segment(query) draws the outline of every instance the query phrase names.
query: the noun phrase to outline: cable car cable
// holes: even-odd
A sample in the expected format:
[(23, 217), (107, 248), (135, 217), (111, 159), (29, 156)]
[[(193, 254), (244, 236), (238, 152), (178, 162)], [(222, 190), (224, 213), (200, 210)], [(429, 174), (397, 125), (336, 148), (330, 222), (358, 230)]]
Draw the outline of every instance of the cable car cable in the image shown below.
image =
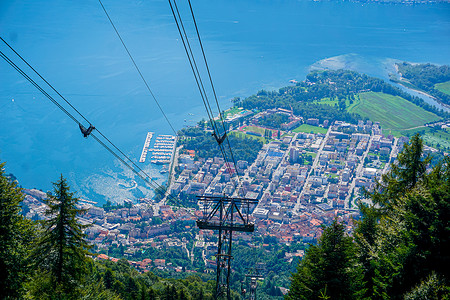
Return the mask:
[[(130, 162), (135, 168), (134, 168), (129, 164), (96, 136), (93, 134), (91, 134), (96, 141), (128, 167), (132, 171), (147, 183), (154, 189), (159, 188), (165, 189), (155, 181), (144, 171), (138, 166), (100, 131), (96, 129), (99, 134), (107, 141), (124, 157)], [(5, 54), (0, 50), (0, 56), (26, 79), (53, 103), (71, 119), (80, 126), (82, 124), (57, 101), (50, 95), (38, 84), (30, 77), (18, 66)], [(85, 120), (90, 124), (92, 124), (66, 99), (46, 80), (21, 56), (8, 44), (0, 37), (0, 38), (12, 50), (43, 80), (60, 96), (64, 99), (67, 104), (75, 110)], [(167, 189), (163, 196), (167, 197), (170, 196), (170, 199), (178, 202), (176, 198), (167, 193)], [(144, 176), (140, 172), (142, 172), (147, 178), (146, 180)], [(135, 170), (136, 167), (139, 171)]]
[[(200, 46), (205, 64), (208, 75), (212, 89), (216, 104), (219, 112), (219, 116), (224, 130), (225, 133), (226, 131), (223, 118), (218, 100), (214, 85), (205, 53), (202, 41), (199, 32), (197, 24), (193, 10), (190, 0), (188, 0), (189, 5), (191, 14), (196, 31)], [(239, 173), (237, 169), (236, 161), (235, 161), (230, 142), (228, 136), (226, 136), (226, 139), (229, 147), (233, 162), (235, 165), (236, 173), (239, 180)]]
[(156, 103), (158, 107), (168, 123), (175, 135), (177, 135), (177, 133), (166, 115), (163, 110), (161, 106), (157, 100), (149, 85), (145, 79), (141, 71), (137, 65), (132, 55), (131, 54), (122, 38), (113, 22), (108, 13), (101, 0), (99, 0), (99, 2), (103, 9), (108, 19), (115, 31), (125, 49), (133, 64), (151, 95)]
[[(171, 8), (174, 19), (189, 61), (200, 92), (211, 123), (214, 124), (213, 129), (214, 133), (213, 134), (216, 138), (227, 165), (228, 170), (231, 176), (231, 169), (229, 165), (228, 160), (225, 149), (222, 148), (222, 141), (226, 139), (231, 156), (235, 169), (239, 184), (240, 178), (236, 163), (231, 146), (223, 120), (214, 86), (207, 62), (200, 36), (193, 12), (192, 6), (190, 4), (191, 14), (193, 17), (194, 23), (201, 48), (206, 67), (212, 88), (213, 92), (219, 112), (219, 116), (221, 121), (224, 132), (224, 134), (222, 137), (220, 134), (213, 118), (211, 115), (210, 111), (212, 111), (209, 101), (205, 92), (206, 99), (203, 98), (202, 87), (204, 92), (204, 88), (203, 83), (201, 84), (202, 88), (200, 86), (196, 76), (201, 77), (196, 64), (194, 56), (192, 52), (188, 38), (175, 0), (173, 0), (174, 4), (169, 0), (168, 0)], [(174, 11), (174, 6), (178, 14), (179, 22)], [(191, 55), (194, 62), (195, 68), (191, 60)], [(182, 32), (182, 30), (184, 34), (184, 38)], [(181, 31), (180, 24), (182, 29)], [(183, 40), (186, 39), (186, 42)]]
[[(215, 122), (212, 114), (212, 110), (207, 97), (198, 69), (196, 66), (195, 59), (191, 49), (189, 45), (190, 52), (188, 49), (187, 44), (189, 44), (187, 35), (185, 31), (184, 32), (184, 37), (179, 25), (182, 25), (182, 21), (178, 9), (174, 0), (175, 8), (178, 12), (178, 16), (180, 17), (180, 24), (179, 24), (178, 20), (175, 13), (174, 8), (170, 0), (169, 2), (176, 25), (179, 33), (187, 56), (195, 79), (202, 99), (206, 109), (207, 113), (209, 119), (214, 132), (213, 135), (217, 136), (219, 134), (217, 126)], [(229, 166), (228, 159), (225, 151), (219, 142), (219, 148), (226, 163), (228, 171), (231, 176), (231, 169)], [(184, 31), (184, 25), (183, 28)]]

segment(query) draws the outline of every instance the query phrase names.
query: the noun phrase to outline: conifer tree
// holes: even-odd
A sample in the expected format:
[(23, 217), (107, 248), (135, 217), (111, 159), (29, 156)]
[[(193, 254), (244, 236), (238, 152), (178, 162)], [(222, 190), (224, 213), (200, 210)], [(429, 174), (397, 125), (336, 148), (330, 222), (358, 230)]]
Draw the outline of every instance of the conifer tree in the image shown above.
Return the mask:
[(322, 236), (318, 244), (309, 248), (305, 257), (299, 264), (296, 272), (293, 276), (290, 290), (287, 296), (287, 299), (297, 300), (302, 299), (318, 299), (325, 296), (335, 299), (358, 299), (362, 285), (360, 271), (357, 265), (355, 251), (355, 247), (351, 238), (345, 234), (343, 225), (334, 220), (330, 226), (325, 228)]
[(384, 209), (389, 209), (390, 205), (394, 203), (407, 191), (415, 187), (417, 183), (423, 180), (426, 173), (427, 167), (431, 160), (431, 157), (423, 155), (423, 141), (418, 133), (410, 139), (409, 144), (405, 144), (402, 151), (398, 154), (397, 162), (391, 165), (391, 170), (386, 175), (382, 176), (381, 180), (377, 185), (373, 193), (369, 195), (374, 203), (379, 205)]
[(24, 198), (23, 194), (17, 184), (5, 176), (4, 163), (0, 163), (0, 299), (12, 299), (19, 298), (23, 291), (23, 285), (31, 271), (27, 258), (33, 238), (31, 222), (23, 217), (20, 213), (21, 211), (20, 204)]
[(49, 206), (45, 214), (49, 218), (42, 222), (43, 228), (43, 233), (39, 241), (34, 255), (36, 266), (46, 274), (50, 279), (51, 286), (57, 290), (57, 293), (72, 293), (83, 277), (86, 273), (86, 256), (89, 246), (85, 239), (85, 235), (82, 230), (88, 225), (81, 225), (76, 217), (85, 210), (77, 208), (78, 200), (69, 189), (66, 179), (61, 175), (60, 179), (54, 185), (54, 195), (49, 194), (45, 202)]
[(430, 158), (423, 155), (423, 142), (417, 134), (400, 154), (398, 162), (377, 186), (375, 191), (369, 195), (376, 206), (368, 206), (360, 205), (362, 220), (356, 222), (355, 239), (358, 246), (358, 257), (362, 265), (366, 287), (366, 292), (365, 296), (371, 299), (403, 299), (404, 295), (429, 276), (435, 272), (446, 280), (450, 278), (447, 266), (450, 262), (449, 234), (450, 230), (449, 218), (450, 212), (450, 159), (446, 158), (443, 162), (434, 167), (428, 175), (426, 171), (429, 166)]

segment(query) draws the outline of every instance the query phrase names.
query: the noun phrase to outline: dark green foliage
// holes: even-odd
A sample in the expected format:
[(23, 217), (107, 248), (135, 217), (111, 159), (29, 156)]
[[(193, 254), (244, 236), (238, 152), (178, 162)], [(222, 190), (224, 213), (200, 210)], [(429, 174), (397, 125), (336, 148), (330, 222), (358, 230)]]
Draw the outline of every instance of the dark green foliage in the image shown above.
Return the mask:
[(286, 299), (318, 299), (324, 295), (328, 296), (332, 299), (358, 299), (362, 284), (360, 272), (357, 266), (356, 253), (356, 249), (351, 237), (347, 236), (344, 230), (344, 226), (335, 220), (330, 226), (325, 228), (318, 245), (310, 247), (304, 260), (299, 263), (297, 271), (293, 276), (290, 291)]
[(391, 165), (391, 171), (382, 177), (382, 179), (375, 190), (370, 196), (375, 203), (380, 205), (384, 208), (390, 208), (390, 203), (397, 202), (400, 196), (414, 187), (415, 187), (418, 182), (424, 178), (425, 172), (427, 167), (430, 162), (431, 158), (423, 156), (423, 141), (417, 133), (411, 139), (409, 144), (405, 144), (402, 152), (398, 156), (397, 163)]
[(287, 115), (283, 114), (272, 114), (259, 121), (259, 125), (275, 129), (280, 129), (281, 125), (281, 124), (285, 123), (289, 121), (289, 117)]
[[(222, 155), (216, 141), (210, 133), (197, 128), (189, 128), (189, 130), (184, 130), (180, 131), (180, 134), (185, 134), (185, 138), (179, 142), (184, 145), (184, 149), (189, 150), (194, 150), (197, 156), (203, 158), (222, 157)], [(241, 137), (233, 135), (229, 135), (228, 137), (236, 162), (239, 160), (246, 160), (251, 164), (256, 158), (259, 151), (262, 147), (262, 142), (255, 139), (245, 137)], [(232, 159), (228, 149), (228, 144), (226, 139), (223, 144), (229, 160), (231, 163)]]
[(440, 66), (429, 64), (411, 64), (405, 62), (397, 64), (399, 71), (403, 77), (407, 79), (414, 85), (420, 89), (424, 90), (436, 97), (444, 103), (446, 104), (450, 104), (450, 96), (438, 90), (433, 86), (438, 83), (442, 83), (450, 80), (450, 66), (446, 65)]
[[(391, 85), (383, 80), (348, 70), (327, 70), (325, 71), (314, 71), (307, 75), (307, 81), (301, 82), (294, 86), (290, 86), (279, 89), (279, 91), (261, 91), (254, 95), (249, 97), (242, 101), (241, 105), (247, 109), (261, 109), (278, 108), (293, 109), (295, 114), (306, 118), (318, 118), (322, 123), (326, 118), (330, 121), (340, 120), (354, 123), (361, 117), (355, 114), (351, 114), (345, 111), (345, 99), (353, 99), (360, 92), (366, 91), (381, 92), (395, 96), (399, 96), (417, 105), (442, 117), (450, 115), (428, 104), (418, 97), (414, 97), (398, 88)], [(322, 98), (338, 99), (338, 105), (334, 106), (326, 105), (312, 102), (324, 99)]]
[(75, 288), (79, 284), (86, 274), (86, 258), (88, 246), (83, 231), (87, 226), (79, 224), (76, 216), (85, 211), (77, 208), (78, 199), (70, 192), (69, 187), (65, 179), (62, 176), (54, 185), (54, 195), (49, 195), (45, 202), (49, 206), (45, 213), (48, 219), (42, 222), (43, 231), (33, 255), (36, 267), (47, 276), (50, 281), (52, 287), (59, 293), (73, 293)]
[(433, 272), (427, 279), (423, 281), (418, 285), (411, 291), (406, 294), (404, 298), (406, 300), (420, 300), (424, 299), (431, 300), (442, 300), (449, 299), (450, 291), (450, 287), (446, 285), (445, 280), (438, 276)]
[(93, 267), (91, 277), (103, 282), (107, 282), (111, 280), (114, 282), (111, 288), (108, 288), (106, 284), (102, 285), (103, 290), (115, 295), (120, 299), (144, 299), (148, 300), (157, 299), (172, 299), (176, 300), (193, 299), (212, 299), (213, 282), (204, 283), (198, 276), (189, 276), (184, 279), (177, 280), (173, 279), (163, 279), (150, 272), (142, 274), (138, 272), (128, 264), (126, 260), (122, 259), (115, 263), (109, 261), (103, 262), (96, 262)]
[(448, 158), (436, 166), (427, 174), (426, 170), (430, 160), (422, 154), (422, 141), (418, 136), (414, 136), (399, 156), (398, 164), (393, 166), (390, 172), (384, 177), (371, 197), (376, 206), (361, 206), (361, 211), (363, 218), (357, 225), (355, 232), (355, 239), (358, 245), (359, 258), (363, 267), (364, 278), (366, 283), (366, 296), (373, 299), (402, 299), (404, 295), (433, 273), (438, 274), (444, 283), (448, 285), (449, 273), (448, 268), (444, 267), (450, 264), (450, 243), (448, 238), (450, 231), (449, 219), (450, 213), (450, 197), (449, 162)]
[(23, 286), (31, 273), (31, 269), (28, 262), (28, 253), (31, 247), (33, 240), (32, 225), (30, 221), (24, 218), (21, 214), (20, 204), (24, 197), (20, 189), (15, 182), (5, 176), (4, 163), (0, 163), (0, 299), (13, 299), (18, 298), (24, 293)]
[(125, 207), (125, 202), (124, 204), (114, 203), (109, 200), (107, 200), (105, 204), (102, 205), (103, 209), (107, 212), (113, 210), (123, 208)]

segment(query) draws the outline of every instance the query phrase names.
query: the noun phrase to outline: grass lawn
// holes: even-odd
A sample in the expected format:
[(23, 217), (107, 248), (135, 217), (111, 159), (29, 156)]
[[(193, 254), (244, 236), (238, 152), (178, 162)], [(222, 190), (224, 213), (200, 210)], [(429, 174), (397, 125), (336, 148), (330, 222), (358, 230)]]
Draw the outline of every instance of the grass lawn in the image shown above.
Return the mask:
[(243, 132), (237, 131), (233, 131), (229, 133), (232, 135), (235, 135), (239, 137), (244, 137), (256, 139), (262, 141), (264, 144), (268, 142), (268, 140), (263, 137), (256, 136), (247, 134)]
[(302, 125), (294, 129), (293, 132), (297, 132), (314, 133), (321, 133), (326, 134), (327, 130), (326, 128), (319, 127), (306, 124), (302, 124)]
[(360, 103), (360, 101), (356, 96), (355, 99), (352, 104), (347, 105), (346, 108), (347, 106), (346, 110), (350, 112), (354, 109), (354, 107), (359, 105)]
[(311, 152), (307, 152), (306, 155), (311, 156), (314, 160), (315, 158), (317, 154), (318, 153)]
[(338, 101), (336, 99), (332, 100), (331, 101), (329, 97), (318, 100), (313, 101), (313, 103), (318, 104), (327, 104), (331, 106), (337, 105)]
[(442, 92), (447, 94), (450, 95), (450, 81), (446, 81), (448, 82), (439, 83), (435, 85), (435, 88)]
[(381, 125), (384, 130), (399, 130), (417, 127), (429, 122), (440, 120), (440, 117), (419, 107), (403, 98), (382, 93), (369, 92), (359, 93), (360, 100), (355, 102), (348, 109), (349, 112), (358, 113), (361, 117), (380, 122)]
[(262, 128), (254, 126), (245, 126), (243, 129), (246, 131), (252, 132), (260, 134), (264, 136), (264, 132), (265, 132), (264, 128)]

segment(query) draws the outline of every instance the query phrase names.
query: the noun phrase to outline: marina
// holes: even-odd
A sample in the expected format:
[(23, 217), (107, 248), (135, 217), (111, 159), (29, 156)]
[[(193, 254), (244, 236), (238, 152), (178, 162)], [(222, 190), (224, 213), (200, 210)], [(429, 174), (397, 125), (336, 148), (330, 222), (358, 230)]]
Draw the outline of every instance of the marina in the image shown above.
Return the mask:
[(151, 159), (151, 163), (156, 164), (169, 164), (172, 158), (174, 151), (176, 143), (176, 136), (168, 135), (160, 135), (156, 137), (154, 145), (149, 150), (152, 154)]
[(148, 150), (151, 141), (154, 133), (152, 132), (148, 132), (146, 138), (142, 152), (140, 158), (139, 162), (142, 163), (144, 163), (145, 162)]

